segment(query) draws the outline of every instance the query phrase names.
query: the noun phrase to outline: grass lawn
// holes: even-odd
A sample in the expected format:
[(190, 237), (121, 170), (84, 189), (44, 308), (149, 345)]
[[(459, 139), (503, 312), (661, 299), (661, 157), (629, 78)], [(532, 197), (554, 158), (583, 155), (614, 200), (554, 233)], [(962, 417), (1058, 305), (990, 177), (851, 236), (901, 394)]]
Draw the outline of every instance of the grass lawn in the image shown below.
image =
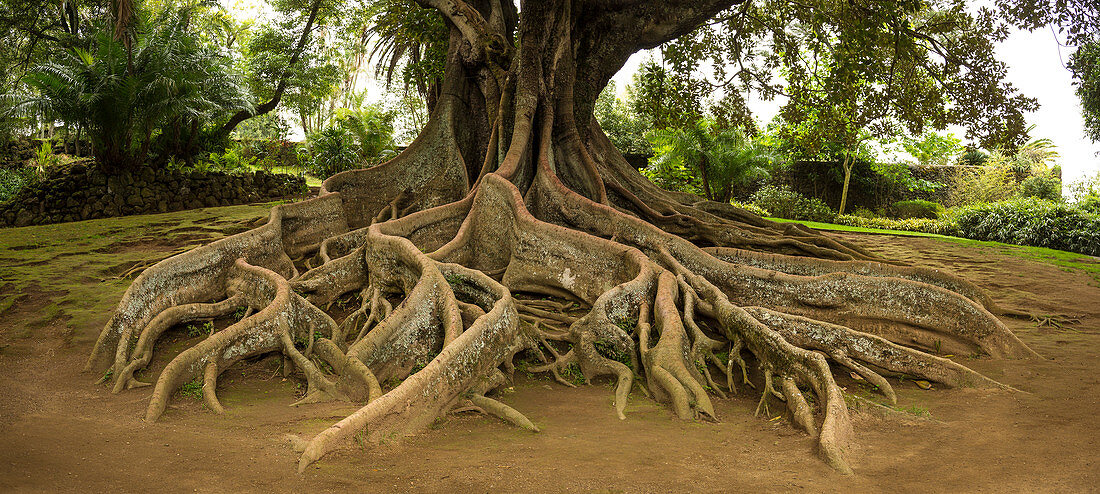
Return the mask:
[(820, 230), (919, 237), (925, 237), (977, 247), (990, 248), (1002, 253), (1044, 262), (1056, 265), (1066, 271), (1081, 270), (1100, 282), (1100, 259), (1092, 256), (1042, 247), (1023, 246), (990, 241), (983, 241), (919, 232), (859, 227), (835, 224), (777, 218), (766, 218), (773, 221), (788, 223), (799, 223), (812, 228)]

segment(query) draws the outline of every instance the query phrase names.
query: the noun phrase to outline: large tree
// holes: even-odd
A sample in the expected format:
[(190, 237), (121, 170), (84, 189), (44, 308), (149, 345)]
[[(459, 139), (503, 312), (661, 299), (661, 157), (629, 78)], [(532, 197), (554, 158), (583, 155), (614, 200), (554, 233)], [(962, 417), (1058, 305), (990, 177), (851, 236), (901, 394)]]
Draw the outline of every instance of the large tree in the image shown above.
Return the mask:
[[(219, 374), (240, 359), (275, 352), (308, 379), (305, 402), (338, 398), (366, 404), (312, 439), (300, 458), (301, 469), (353, 438), (384, 439), (420, 431), (451, 409), (471, 405), (532, 430), (537, 430), (521, 413), (487, 396), (508, 381), (516, 354), (534, 360), (531, 372), (578, 370), (587, 380), (606, 375), (615, 380), (615, 409), (621, 418), (634, 381), (684, 419), (717, 419), (710, 396), (756, 389), (762, 411), (773, 397), (785, 402), (793, 423), (818, 438), (822, 458), (841, 472), (851, 471), (846, 456), (852, 432), (844, 393), (833, 378), (832, 366), (846, 367), (876, 386), (890, 403), (896, 399), (887, 376), (902, 375), (957, 386), (1008, 388), (936, 353), (1014, 358), (1035, 356), (994, 314), (1003, 312), (978, 287), (942, 272), (890, 263), (860, 247), (796, 225), (772, 223), (732, 206), (657, 189), (626, 162), (591, 117), (596, 96), (632, 53), (675, 39), (717, 16), (738, 15), (737, 0), (553, 0), (525, 1), (520, 8), (501, 0), (418, 0), (441, 13), (450, 29), (444, 78), (429, 122), (418, 138), (394, 160), (371, 168), (340, 173), (326, 180), (318, 198), (275, 207), (265, 225), (163, 261), (142, 273), (127, 291), (91, 354), (87, 369), (103, 372), (116, 391), (143, 385), (134, 374), (150, 362), (156, 338), (174, 325), (248, 308), (247, 316), (176, 356), (156, 379), (145, 420), (158, 420), (176, 389), (199, 378), (207, 406), (221, 412), (215, 389)], [(360, 300), (351, 314), (341, 314), (337, 300)]]

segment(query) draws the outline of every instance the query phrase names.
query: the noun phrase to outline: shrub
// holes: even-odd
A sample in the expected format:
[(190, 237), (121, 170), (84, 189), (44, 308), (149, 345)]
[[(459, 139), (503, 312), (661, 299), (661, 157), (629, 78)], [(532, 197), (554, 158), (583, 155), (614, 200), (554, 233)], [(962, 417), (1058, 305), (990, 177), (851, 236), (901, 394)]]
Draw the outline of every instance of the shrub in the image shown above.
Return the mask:
[(1070, 193), (1070, 197), (1077, 207), (1085, 211), (1100, 215), (1100, 170), (1091, 175), (1070, 184), (1068, 188)]
[(858, 207), (851, 211), (850, 216), (871, 219), (881, 216), (875, 213), (875, 212), (863, 207)]
[(313, 134), (309, 137), (308, 147), (310, 156), (308, 166), (309, 172), (316, 177), (324, 179), (343, 171), (359, 168), (363, 167), (363, 161), (360, 156), (359, 149), (351, 132), (342, 127), (337, 126), (328, 128)]
[(755, 204), (751, 203), (743, 203), (735, 201), (732, 201), (731, 204), (736, 207), (743, 209), (759, 216), (766, 217), (772, 216), (769, 211)]
[(210, 153), (207, 160), (209, 164), (210, 169), (230, 172), (251, 171), (250, 166), (255, 161), (254, 157), (247, 156), (240, 148), (233, 148), (225, 150), (224, 154)]
[(923, 218), (894, 219), (878, 217), (865, 217), (850, 215), (838, 215), (835, 220), (836, 224), (866, 228), (920, 232), (933, 234), (948, 235), (957, 234), (954, 224), (947, 221)]
[(38, 176), (33, 168), (16, 168), (10, 169), (0, 168), (0, 203), (5, 202), (13, 196), (26, 185), (34, 183)]
[(284, 140), (245, 139), (240, 141), (242, 156), (256, 158), (256, 165), (267, 170), (277, 166), (289, 168), (301, 168), (304, 164), (298, 152), (299, 144)]
[(1076, 203), (1076, 207), (1088, 213), (1100, 215), (1100, 196), (1094, 195), (1085, 196)]
[(952, 181), (950, 193), (950, 205), (955, 206), (1002, 201), (1017, 196), (1018, 184), (1015, 179), (1015, 174), (1011, 168), (1009, 161), (999, 154), (994, 154), (988, 161), (992, 163), (977, 169), (965, 169), (960, 171)]
[(1045, 176), (1033, 176), (1024, 180), (1021, 184), (1021, 188), (1020, 192), (1023, 197), (1033, 197), (1053, 201), (1059, 201), (1062, 199), (1061, 192), (1061, 182), (1057, 178)]
[(941, 204), (931, 201), (916, 199), (918, 200), (911, 200), (899, 201), (893, 204), (891, 211), (893, 217), (900, 219), (920, 218), (935, 219), (943, 212), (944, 208)]
[(836, 213), (829, 208), (824, 202), (816, 198), (808, 198), (785, 187), (765, 186), (754, 193), (751, 202), (769, 212), (776, 217), (791, 219), (824, 222), (832, 222), (836, 217)]
[(1024, 198), (988, 204), (979, 204), (958, 209), (952, 215), (957, 234), (968, 238), (1042, 247), (1071, 251), (1091, 255), (1100, 255), (1100, 216), (1064, 204), (1033, 198)]

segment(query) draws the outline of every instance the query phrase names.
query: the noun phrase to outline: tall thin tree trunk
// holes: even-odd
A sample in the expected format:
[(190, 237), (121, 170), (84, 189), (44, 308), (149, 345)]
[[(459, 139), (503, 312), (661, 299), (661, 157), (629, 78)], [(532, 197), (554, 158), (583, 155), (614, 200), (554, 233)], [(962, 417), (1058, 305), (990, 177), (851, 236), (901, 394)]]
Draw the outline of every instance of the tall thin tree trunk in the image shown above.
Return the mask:
[(838, 214), (844, 214), (846, 205), (851, 175), (851, 169), (852, 165), (850, 157), (850, 151), (846, 151), (845, 155), (845, 159), (842, 166), (845, 173), (841, 200), (838, 212)]

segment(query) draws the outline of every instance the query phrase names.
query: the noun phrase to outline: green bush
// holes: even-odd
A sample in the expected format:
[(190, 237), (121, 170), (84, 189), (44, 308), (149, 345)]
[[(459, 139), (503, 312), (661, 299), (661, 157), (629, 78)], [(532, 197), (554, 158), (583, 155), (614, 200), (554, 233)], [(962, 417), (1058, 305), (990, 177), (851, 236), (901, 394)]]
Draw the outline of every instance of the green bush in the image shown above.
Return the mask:
[(858, 207), (850, 212), (850, 216), (870, 219), (877, 218), (881, 215), (876, 214), (875, 212), (863, 207)]
[(246, 139), (240, 141), (242, 156), (257, 159), (256, 164), (267, 171), (276, 166), (288, 168), (301, 168), (304, 164), (298, 152), (299, 144), (284, 140)]
[(1069, 184), (1068, 188), (1069, 192), (1069, 197), (1077, 207), (1085, 211), (1100, 215), (1100, 170), (1090, 175)]
[(253, 157), (248, 156), (241, 149), (236, 147), (225, 150), (223, 154), (215, 153), (210, 153), (205, 161), (209, 163), (209, 169), (231, 173), (238, 172), (251, 172), (250, 166), (257, 160)]
[(1061, 190), (1061, 181), (1057, 178), (1045, 176), (1033, 176), (1024, 180), (1021, 184), (1021, 195), (1024, 197), (1033, 197), (1053, 201), (1059, 201), (1062, 199)]
[(916, 199), (918, 200), (908, 200), (895, 202), (891, 209), (892, 216), (899, 219), (921, 218), (935, 219), (943, 212), (944, 208), (941, 204), (931, 201)]
[(10, 169), (0, 168), (0, 203), (5, 202), (13, 196), (26, 185), (34, 183), (38, 176), (33, 168), (14, 168)]
[(776, 217), (791, 219), (824, 222), (832, 222), (836, 217), (836, 213), (829, 208), (824, 202), (816, 198), (808, 198), (785, 187), (771, 186), (770, 185), (757, 190), (750, 199), (752, 203), (766, 210)]
[(953, 223), (947, 221), (923, 218), (894, 219), (878, 217), (867, 217), (851, 215), (838, 215), (835, 220), (836, 224), (858, 227), (891, 230), (909, 231), (945, 235), (953, 235), (957, 233)]
[(1015, 179), (1015, 174), (1010, 165), (1009, 159), (996, 152), (987, 162), (987, 164), (977, 169), (963, 169), (958, 171), (950, 185), (950, 194), (948, 205), (953, 206), (963, 206), (971, 204), (988, 203), (1006, 200), (1018, 195), (1018, 184)]
[(343, 127), (337, 126), (325, 129), (309, 136), (308, 146), (310, 155), (308, 165), (309, 172), (316, 177), (324, 179), (340, 172), (363, 167), (364, 163), (360, 155), (359, 148), (352, 133)]
[(987, 240), (1072, 251), (1090, 255), (1100, 255), (1100, 216), (1064, 204), (1033, 198), (1025, 198), (987, 204), (981, 204), (960, 208), (952, 213), (952, 221), (959, 236), (980, 240)]
[(755, 204), (751, 203), (743, 203), (735, 201), (732, 201), (731, 204), (736, 207), (740, 208), (757, 215), (764, 217), (768, 217), (772, 216), (769, 211)]
[(1076, 207), (1088, 213), (1100, 215), (1100, 196), (1093, 195), (1083, 197), (1076, 203)]

